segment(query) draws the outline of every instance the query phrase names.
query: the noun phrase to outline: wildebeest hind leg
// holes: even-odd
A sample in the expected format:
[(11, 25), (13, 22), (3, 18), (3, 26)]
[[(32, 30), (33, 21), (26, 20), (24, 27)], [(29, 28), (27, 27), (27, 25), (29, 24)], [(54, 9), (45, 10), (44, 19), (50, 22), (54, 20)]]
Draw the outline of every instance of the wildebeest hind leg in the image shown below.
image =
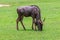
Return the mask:
[(23, 21), (23, 16), (21, 16), (20, 19), (20, 21), (24, 29), (25, 31), (26, 29), (22, 21)]
[(24, 26), (22, 21), (20, 21), (24, 29), (25, 31), (26, 29)]
[(19, 16), (16, 21), (16, 29), (19, 30), (18, 26), (19, 18)]

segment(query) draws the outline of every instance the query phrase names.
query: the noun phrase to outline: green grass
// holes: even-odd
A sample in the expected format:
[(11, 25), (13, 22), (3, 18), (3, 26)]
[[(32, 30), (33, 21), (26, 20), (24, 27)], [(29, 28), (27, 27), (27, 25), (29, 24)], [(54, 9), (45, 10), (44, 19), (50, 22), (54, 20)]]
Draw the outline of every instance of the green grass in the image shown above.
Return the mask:
[[(0, 0), (0, 4), (9, 4), (12, 6), (8, 7), (1, 7), (0, 10), (0, 40), (60, 40), (60, 7), (59, 3), (60, 5), (60, 0)], [(17, 31), (16, 28), (16, 21), (17, 15), (16, 10), (18, 6), (31, 5), (31, 4), (35, 4), (39, 6), (41, 10), (42, 20), (43, 20), (45, 16), (46, 19), (44, 23), (43, 30), (44, 31), (33, 31), (31, 27), (32, 23), (31, 25), (32, 21), (32, 18), (30, 17), (26, 18), (25, 16), (23, 22), (27, 30), (25, 32), (23, 29), (20, 23), (19, 24), (19, 29), (21, 30)]]

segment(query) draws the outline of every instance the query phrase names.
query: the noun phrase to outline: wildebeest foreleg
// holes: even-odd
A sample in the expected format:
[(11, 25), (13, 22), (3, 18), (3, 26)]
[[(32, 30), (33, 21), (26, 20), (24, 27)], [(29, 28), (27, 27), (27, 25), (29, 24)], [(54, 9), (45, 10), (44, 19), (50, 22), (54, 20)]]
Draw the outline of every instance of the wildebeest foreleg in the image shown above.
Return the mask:
[(34, 30), (33, 26), (34, 22), (34, 17), (33, 19), (32, 22), (33, 20), (32, 25), (32, 30)]
[(35, 19), (33, 19), (32, 26), (32, 30), (36, 30), (36, 28)]
[(36, 19), (34, 20), (35, 22), (35, 30), (37, 30), (36, 27)]

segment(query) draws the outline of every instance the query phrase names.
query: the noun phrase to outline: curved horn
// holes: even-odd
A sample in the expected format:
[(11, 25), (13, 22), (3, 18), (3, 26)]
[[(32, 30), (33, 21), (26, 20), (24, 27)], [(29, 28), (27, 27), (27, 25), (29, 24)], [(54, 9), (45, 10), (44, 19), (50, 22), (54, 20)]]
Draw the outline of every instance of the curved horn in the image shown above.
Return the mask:
[(44, 23), (45, 19), (45, 17), (43, 20)]

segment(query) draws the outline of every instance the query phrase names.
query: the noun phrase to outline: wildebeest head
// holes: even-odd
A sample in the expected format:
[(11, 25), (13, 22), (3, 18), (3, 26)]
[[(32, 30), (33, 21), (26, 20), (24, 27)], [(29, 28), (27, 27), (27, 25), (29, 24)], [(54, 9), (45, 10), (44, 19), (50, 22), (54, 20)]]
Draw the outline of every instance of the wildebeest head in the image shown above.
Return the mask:
[(43, 22), (45, 21), (45, 17), (43, 21), (39, 20), (38, 19), (37, 27), (38, 25), (38, 30), (42, 31), (43, 27)]

